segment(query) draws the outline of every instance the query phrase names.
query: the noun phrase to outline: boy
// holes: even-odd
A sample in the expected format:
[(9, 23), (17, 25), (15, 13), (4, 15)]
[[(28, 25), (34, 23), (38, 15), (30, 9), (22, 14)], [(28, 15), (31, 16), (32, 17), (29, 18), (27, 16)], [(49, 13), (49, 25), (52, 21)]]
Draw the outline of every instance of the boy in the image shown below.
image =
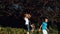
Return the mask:
[[(42, 26), (41, 24), (40, 29), (42, 28), (42, 30), (43, 34), (48, 34), (47, 31), (48, 30), (49, 31), (47, 28), (47, 26), (48, 18), (45, 18), (43, 23), (42, 21)], [(47, 29), (47, 30), (46, 31), (46, 29)]]

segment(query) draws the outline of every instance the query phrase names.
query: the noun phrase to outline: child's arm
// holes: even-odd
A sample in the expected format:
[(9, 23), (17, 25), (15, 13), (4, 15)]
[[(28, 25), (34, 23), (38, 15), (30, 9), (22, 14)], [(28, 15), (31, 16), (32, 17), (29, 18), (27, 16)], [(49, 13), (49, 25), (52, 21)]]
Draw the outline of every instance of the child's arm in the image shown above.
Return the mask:
[(41, 24), (40, 28), (40, 30), (42, 26)]
[(46, 26), (47, 31), (49, 31), (49, 30)]
[(40, 32), (41, 30), (42, 24), (39, 29)]

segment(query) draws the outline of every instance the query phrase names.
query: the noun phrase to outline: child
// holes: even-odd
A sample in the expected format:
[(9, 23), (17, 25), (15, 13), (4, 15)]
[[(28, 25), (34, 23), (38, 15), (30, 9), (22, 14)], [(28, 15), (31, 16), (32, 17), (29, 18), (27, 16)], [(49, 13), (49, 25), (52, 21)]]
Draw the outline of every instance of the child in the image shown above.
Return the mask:
[[(49, 31), (47, 28), (47, 26), (48, 18), (45, 18), (44, 21), (46, 22), (42, 22), (42, 26), (41, 24), (40, 29), (42, 28), (42, 30), (43, 34), (48, 34), (47, 31), (48, 30)], [(46, 29), (47, 29), (47, 30), (46, 31)]]
[(26, 25), (28, 29), (27, 34), (29, 34), (30, 29), (29, 26), (29, 18), (32, 16), (29, 14), (25, 14), (24, 21), (25, 19), (25, 25)]
[(32, 27), (31, 31), (34, 32), (35, 26), (34, 24), (31, 24), (31, 29)]

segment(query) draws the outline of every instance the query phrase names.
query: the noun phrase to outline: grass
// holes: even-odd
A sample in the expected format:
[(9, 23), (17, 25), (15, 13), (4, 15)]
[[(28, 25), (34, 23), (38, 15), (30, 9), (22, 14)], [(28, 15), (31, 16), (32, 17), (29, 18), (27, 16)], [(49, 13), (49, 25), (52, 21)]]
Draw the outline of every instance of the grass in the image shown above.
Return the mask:
[[(19, 28), (15, 28), (5, 27), (0, 27), (0, 34), (26, 34), (27, 31), (23, 29)], [(51, 31), (49, 31), (49, 34), (58, 34), (58, 30), (57, 29), (55, 30), (50, 27)], [(42, 34), (42, 31), (38, 32), (40, 31), (36, 30), (33, 32), (30, 31), (30, 34)]]

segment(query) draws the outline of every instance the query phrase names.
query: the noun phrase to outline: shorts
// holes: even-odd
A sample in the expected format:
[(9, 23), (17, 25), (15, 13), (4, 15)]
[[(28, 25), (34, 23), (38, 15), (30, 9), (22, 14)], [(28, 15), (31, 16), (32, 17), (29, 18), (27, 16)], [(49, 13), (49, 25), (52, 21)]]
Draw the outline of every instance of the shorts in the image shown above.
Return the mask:
[(47, 31), (46, 30), (42, 30), (43, 32), (43, 34), (47, 34)]

